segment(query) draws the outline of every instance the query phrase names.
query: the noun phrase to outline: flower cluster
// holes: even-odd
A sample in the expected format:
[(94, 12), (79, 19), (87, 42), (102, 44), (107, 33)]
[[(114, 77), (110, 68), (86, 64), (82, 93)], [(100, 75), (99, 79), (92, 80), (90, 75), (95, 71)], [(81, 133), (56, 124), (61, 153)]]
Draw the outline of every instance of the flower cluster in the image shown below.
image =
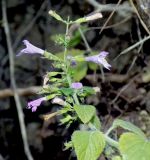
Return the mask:
[[(101, 52), (97, 55), (86, 57), (85, 56), (85, 61), (89, 62), (93, 62), (97, 64), (102, 65), (107, 69), (110, 70), (111, 65), (107, 62), (105, 58), (106, 58), (106, 56), (110, 53), (103, 51)], [(17, 55), (18, 56), (25, 54), (31, 54), (29, 55), (36, 54), (44, 55), (44, 50), (41, 49), (31, 44), (28, 40), (24, 40), (23, 42), (26, 47), (27, 48), (22, 49)], [(36, 100), (34, 100), (28, 103), (28, 107), (26, 108), (31, 109), (32, 109), (32, 112), (35, 112), (36, 111), (38, 106), (40, 106), (43, 101), (46, 101), (46, 97), (41, 97), (43, 98), (40, 98)], [(81, 89), (83, 87), (82, 83), (78, 82), (73, 82), (75, 83), (72, 83), (70, 87), (74, 89)], [(68, 60), (69, 60), (72, 58), (68, 56)], [(75, 62), (74, 60), (73, 62)]]

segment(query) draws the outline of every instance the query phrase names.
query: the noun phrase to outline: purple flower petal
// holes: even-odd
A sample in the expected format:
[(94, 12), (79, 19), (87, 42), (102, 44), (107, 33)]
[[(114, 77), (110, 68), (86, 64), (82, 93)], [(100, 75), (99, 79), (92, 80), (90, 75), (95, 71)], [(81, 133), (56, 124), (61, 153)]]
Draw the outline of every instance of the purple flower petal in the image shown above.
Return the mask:
[(102, 64), (106, 69), (110, 70), (111, 65), (107, 62), (105, 58), (106, 58), (106, 56), (110, 53), (103, 51), (98, 54), (98, 55), (86, 57), (85, 60), (89, 62), (93, 62), (98, 64)]
[(17, 56), (21, 56), (23, 54), (39, 54), (43, 55), (44, 54), (44, 50), (41, 49), (31, 44), (28, 40), (24, 40), (23, 42), (26, 47), (27, 48), (22, 49), (17, 55)]
[(75, 89), (79, 89), (83, 88), (83, 87), (82, 83), (78, 82), (75, 82), (71, 84), (71, 88)]
[(100, 52), (99, 56), (102, 56), (104, 59), (109, 53), (110, 52), (103, 51), (101, 52)]
[(28, 107), (28, 109), (32, 109), (32, 112), (35, 112), (38, 106), (40, 106), (43, 101), (46, 101), (46, 97), (43, 97), (29, 102), (28, 103), (27, 109)]

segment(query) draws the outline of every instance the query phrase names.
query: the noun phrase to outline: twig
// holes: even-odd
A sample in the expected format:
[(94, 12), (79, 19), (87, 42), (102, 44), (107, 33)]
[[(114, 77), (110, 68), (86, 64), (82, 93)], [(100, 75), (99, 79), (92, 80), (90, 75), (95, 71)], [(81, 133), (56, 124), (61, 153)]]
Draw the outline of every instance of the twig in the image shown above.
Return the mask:
[[(18, 88), (16, 89), (19, 96), (27, 96), (36, 94), (43, 88), (39, 86), (31, 86), (33, 87), (23, 88)], [(4, 90), (0, 90), (0, 99), (5, 98), (12, 96), (14, 96), (14, 91), (11, 89), (2, 89)]]
[(131, 85), (132, 85), (135, 79), (141, 75), (139, 74), (138, 74), (134, 76), (126, 85), (122, 87), (116, 96), (110, 103), (111, 105), (115, 103), (124, 91)]
[[(27, 96), (34, 95), (41, 91), (42, 87), (40, 86), (31, 86), (33, 87), (23, 88), (18, 88), (16, 89), (19, 96)], [(4, 90), (0, 90), (0, 99), (6, 98), (12, 96), (14, 96), (14, 91), (11, 89), (2, 89)], [(94, 92), (99, 92), (99, 89), (97, 87), (93, 87), (93, 89), (96, 91)]]
[(84, 42), (88, 52), (91, 52), (91, 49), (82, 31), (80, 27), (80, 25), (78, 29), (79, 31), (81, 36)]
[(127, 53), (135, 48), (149, 39), (150, 39), (150, 36), (148, 36), (144, 38), (138, 42), (131, 46), (122, 51), (114, 60), (114, 61), (118, 59), (121, 55), (123, 55)]
[(14, 73), (14, 59), (13, 55), (14, 56), (11, 40), (9, 28), (8, 23), (6, 9), (6, 1), (4, 0), (2, 0), (2, 12), (4, 28), (6, 36), (7, 45), (9, 54), (10, 68), (10, 76), (12, 88), (14, 93), (14, 97), (16, 104), (17, 111), (18, 115), (19, 121), (21, 132), (22, 137), (23, 141), (24, 148), (26, 156), (27, 156), (28, 160), (33, 160), (33, 158), (29, 149), (29, 145), (28, 144), (26, 130), (25, 126), (24, 117), (21, 104), (20, 101), (16, 88), (16, 85)]
[[(134, 65), (137, 59), (139, 54), (140, 54), (140, 52), (143, 46), (143, 43), (140, 44), (142, 45), (140, 45), (136, 55), (135, 55), (131, 64), (127, 71), (127, 74), (130, 72)], [(139, 22), (137, 18), (136, 20), (137, 28), (137, 33), (140, 41), (142, 39), (140, 30), (139, 26)]]
[(22, 39), (29, 31), (33, 26), (37, 19), (41, 14), (41, 13), (44, 9), (46, 5), (47, 1), (48, 0), (45, 0), (42, 4), (40, 8), (34, 17), (28, 25), (26, 25), (26, 28), (22, 28), (24, 29), (20, 31), (18, 36), (15, 40), (14, 44), (13, 45), (13, 49), (16, 49), (19, 43)]
[[(115, 12), (115, 8), (111, 13), (106, 21), (100, 31), (99, 34), (101, 34), (101, 33), (108, 23), (114, 14)], [(116, 6), (116, 9), (118, 7), (122, 0), (119, 0)]]
[(130, 0), (131, 5), (133, 8), (139, 19), (143, 27), (150, 36), (150, 32), (146, 25), (139, 14), (133, 2), (133, 0)]
[(133, 11), (132, 7), (128, 6), (125, 4), (120, 5), (116, 7), (116, 5), (114, 4), (101, 4), (97, 2), (94, 0), (85, 0), (99, 11), (101, 12), (105, 11), (109, 11), (110, 12), (115, 10), (116, 11), (122, 11), (123, 10), (129, 12), (133, 12)]
[[(131, 19), (131, 16), (129, 16), (127, 17), (121, 21), (119, 22), (105, 27), (104, 30), (107, 29), (118, 27), (120, 25), (121, 25)], [(97, 27), (88, 27), (86, 30), (86, 31), (91, 30), (95, 30), (100, 29), (104, 26), (101, 26)]]
[[(127, 82), (129, 79), (130, 78), (129, 75), (125, 74), (126, 75), (117, 74), (109, 73), (105, 73), (105, 81), (108, 82), (123, 83)], [(92, 73), (91, 76), (89, 73), (87, 76), (86, 74), (86, 79), (91, 81), (92, 83), (94, 80)], [(97, 79), (102, 79), (102, 76), (100, 75), (96, 75), (96, 79), (99, 80)]]

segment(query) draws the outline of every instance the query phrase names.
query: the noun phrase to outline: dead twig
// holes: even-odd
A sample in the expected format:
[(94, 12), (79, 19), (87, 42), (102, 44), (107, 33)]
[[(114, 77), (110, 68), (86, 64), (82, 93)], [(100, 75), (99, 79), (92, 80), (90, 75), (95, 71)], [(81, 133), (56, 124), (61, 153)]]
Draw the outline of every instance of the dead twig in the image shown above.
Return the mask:
[(141, 24), (148, 34), (150, 35), (150, 32), (146, 25), (142, 19), (139, 13), (138, 12), (138, 11), (135, 6), (133, 2), (133, 0), (129, 0), (131, 5), (133, 8), (139, 19), (141, 23)]
[(133, 11), (132, 7), (129, 6), (125, 4), (120, 5), (116, 7), (116, 5), (114, 4), (101, 4), (94, 0), (86, 0), (87, 2), (97, 9), (97, 11), (104, 12), (105, 11), (109, 11), (110, 12), (115, 10), (116, 11), (122, 11), (123, 10), (129, 12), (133, 12)]
[(47, 2), (47, 0), (45, 0), (42, 4), (40, 8), (34, 17), (30, 22), (28, 25), (26, 25), (25, 29), (24, 26), (26, 24), (24, 24), (19, 28), (23, 28), (20, 32), (19, 30), (19, 34), (15, 40), (14, 45), (13, 43), (13, 47), (15, 50), (18, 46), (18, 45), (24, 36), (28, 33), (35, 23), (37, 19), (41, 14), (44, 9), (45, 9)]
[(14, 97), (16, 104), (17, 111), (18, 115), (19, 121), (21, 132), (22, 137), (23, 141), (24, 148), (26, 156), (27, 156), (28, 160), (33, 160), (33, 158), (29, 149), (29, 145), (27, 139), (26, 129), (25, 126), (24, 117), (21, 104), (20, 101), (17, 90), (14, 73), (14, 54), (13, 50), (12, 45), (10, 34), (8, 21), (7, 18), (6, 5), (6, 1), (4, 0), (2, 0), (2, 14), (4, 29), (6, 37), (7, 44), (9, 56), (10, 68), (10, 73), (11, 85), (14, 93)]
[[(101, 34), (101, 33), (104, 29), (114, 14), (115, 12), (115, 8), (111, 13), (106, 21), (100, 31), (99, 34)], [(116, 8), (119, 6), (122, 0), (119, 0), (116, 6)]]
[[(18, 88), (16, 89), (19, 96), (25, 96), (34, 95), (39, 92), (42, 88), (43, 87), (37, 86), (31, 86), (33, 87), (23, 88)], [(11, 89), (2, 89), (4, 90), (0, 90), (0, 99), (5, 98), (12, 96), (14, 96), (14, 91)]]
[(120, 53), (114, 60), (114, 61), (118, 59), (120, 56), (125, 54), (132, 50), (141, 44), (150, 39), (150, 36), (148, 36), (144, 38), (138, 42), (127, 48)]
[[(120, 83), (124, 83), (128, 81), (129, 77), (126, 73), (126, 75), (115, 74), (109, 73), (105, 73), (105, 82), (113, 82)], [(93, 75), (87, 75), (86, 78), (87, 79), (91, 81), (95, 81), (93, 77)], [(102, 79), (103, 77), (102, 76), (97, 74), (96, 77), (96, 79)]]

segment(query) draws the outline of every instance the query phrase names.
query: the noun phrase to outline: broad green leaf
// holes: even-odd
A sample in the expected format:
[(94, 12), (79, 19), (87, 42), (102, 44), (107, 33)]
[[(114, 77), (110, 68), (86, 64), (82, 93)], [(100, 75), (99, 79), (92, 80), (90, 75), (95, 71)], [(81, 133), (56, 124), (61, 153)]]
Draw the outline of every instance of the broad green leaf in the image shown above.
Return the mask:
[(119, 140), (119, 148), (121, 153), (123, 157), (123, 160), (150, 160), (150, 141), (149, 141), (142, 137), (136, 134), (132, 133), (125, 133), (122, 135), (121, 136)]
[(94, 63), (90, 62), (89, 61), (88, 65), (91, 70), (96, 71), (98, 69), (98, 65)]
[[(69, 51), (68, 49), (67, 55), (75, 56), (82, 55), (87, 51), (84, 50), (74, 49), (70, 49)], [(64, 52), (60, 52), (56, 54), (59, 58), (63, 60), (64, 56)]]
[(74, 108), (77, 114), (83, 123), (86, 123), (90, 121), (96, 112), (95, 107), (91, 105), (75, 105)]
[(77, 66), (76, 66), (72, 69), (73, 71), (73, 77), (74, 81), (79, 81), (83, 79), (86, 75), (87, 73), (88, 67), (86, 62), (78, 62)]
[(144, 137), (145, 139), (145, 135), (141, 130), (141, 129), (132, 124), (132, 123), (124, 121), (125, 120), (116, 119), (113, 123), (113, 127), (116, 128), (117, 127), (121, 127), (125, 129), (135, 133), (139, 135), (140, 136)]
[(95, 116), (89, 121), (96, 127), (96, 129), (100, 130), (101, 126), (101, 124), (100, 120), (97, 115), (93, 115)]
[(104, 137), (102, 133), (98, 131), (75, 131), (72, 136), (72, 140), (78, 160), (95, 160), (99, 157), (103, 150), (105, 146), (105, 141)]

